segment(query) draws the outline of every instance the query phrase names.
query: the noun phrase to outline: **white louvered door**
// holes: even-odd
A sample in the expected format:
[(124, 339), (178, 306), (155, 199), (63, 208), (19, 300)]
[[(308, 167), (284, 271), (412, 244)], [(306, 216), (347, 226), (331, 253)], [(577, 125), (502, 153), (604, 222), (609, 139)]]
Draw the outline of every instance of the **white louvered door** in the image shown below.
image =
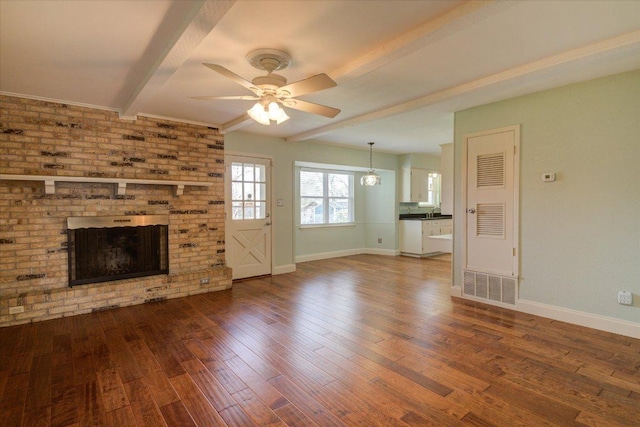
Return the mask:
[(519, 138), (519, 126), (473, 134), (466, 137), (467, 160), (466, 201), (466, 258), (465, 269), (480, 272), (512, 277), (518, 275), (517, 249), (517, 213), (515, 153)]

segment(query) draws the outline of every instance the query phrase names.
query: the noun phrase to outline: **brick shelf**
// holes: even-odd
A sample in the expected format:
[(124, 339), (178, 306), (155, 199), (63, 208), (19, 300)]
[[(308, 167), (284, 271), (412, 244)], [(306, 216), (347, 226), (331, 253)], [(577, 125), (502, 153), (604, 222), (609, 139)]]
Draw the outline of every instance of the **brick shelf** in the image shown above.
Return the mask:
[(55, 194), (55, 181), (66, 182), (95, 183), (109, 183), (116, 184), (117, 195), (122, 196), (126, 194), (126, 184), (159, 185), (175, 186), (175, 195), (179, 196), (183, 195), (185, 186), (194, 186), (207, 187), (213, 185), (213, 182), (191, 181), (175, 181), (165, 180), (133, 179), (108, 178), (94, 177), (64, 176), (39, 175), (20, 175), (0, 174), (0, 180), (29, 181), (43, 181), (45, 185), (45, 194)]

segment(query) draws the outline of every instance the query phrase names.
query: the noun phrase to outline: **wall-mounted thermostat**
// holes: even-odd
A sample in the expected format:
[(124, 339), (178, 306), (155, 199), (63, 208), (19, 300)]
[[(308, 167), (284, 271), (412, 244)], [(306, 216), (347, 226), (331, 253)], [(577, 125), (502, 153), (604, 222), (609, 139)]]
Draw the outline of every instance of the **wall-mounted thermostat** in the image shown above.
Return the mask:
[(556, 174), (554, 173), (545, 173), (543, 174), (542, 175), (542, 181), (545, 182), (551, 182), (555, 181), (556, 177)]

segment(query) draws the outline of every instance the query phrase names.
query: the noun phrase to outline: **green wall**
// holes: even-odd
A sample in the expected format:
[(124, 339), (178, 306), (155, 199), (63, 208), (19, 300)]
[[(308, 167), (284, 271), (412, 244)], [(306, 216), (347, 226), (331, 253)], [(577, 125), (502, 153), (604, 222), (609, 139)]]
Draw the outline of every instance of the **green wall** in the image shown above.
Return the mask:
[[(229, 154), (260, 155), (273, 158), (272, 183), (272, 200), (283, 199), (284, 207), (272, 206), (274, 249), (274, 273), (280, 268), (292, 267), (297, 259), (304, 260), (330, 252), (347, 252), (364, 249), (393, 252), (397, 249), (397, 180), (395, 179), (398, 168), (398, 156), (374, 151), (373, 161), (375, 170), (382, 176), (382, 186), (366, 189), (358, 184), (362, 172), (356, 173), (356, 225), (351, 227), (308, 229), (301, 230), (296, 225), (297, 221), (295, 197), (295, 162), (305, 162), (348, 167), (363, 170), (368, 169), (369, 161), (368, 146), (363, 143), (363, 149), (353, 149), (310, 142), (288, 142), (281, 138), (269, 137), (243, 132), (233, 132), (225, 135), (225, 152)], [(378, 236), (383, 238), (383, 244), (376, 243)]]
[[(640, 322), (640, 70), (490, 104), (458, 112), (455, 116), (455, 226), (458, 231), (462, 225), (462, 144), (467, 133), (521, 124), (520, 181), (520, 299), (633, 322)], [(462, 279), (462, 236), (457, 233), (454, 242), (454, 286), (460, 286)], [(635, 300), (633, 307), (618, 305), (616, 295), (618, 290), (633, 291)], [(540, 176), (546, 172), (556, 172), (557, 182), (543, 183)]]

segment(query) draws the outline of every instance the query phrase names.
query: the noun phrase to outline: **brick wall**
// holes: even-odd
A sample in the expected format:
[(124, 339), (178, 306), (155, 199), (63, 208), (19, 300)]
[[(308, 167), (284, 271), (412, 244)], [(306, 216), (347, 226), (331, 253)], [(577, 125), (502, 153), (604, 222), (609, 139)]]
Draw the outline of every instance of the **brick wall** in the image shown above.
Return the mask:
[[(116, 112), (21, 98), (0, 96), (0, 174), (54, 175), (60, 176), (195, 181), (213, 182), (211, 187), (185, 187), (183, 196), (174, 196), (174, 186), (127, 184), (126, 195), (118, 196), (114, 184), (90, 183), (56, 183), (55, 194), (45, 194), (44, 182), (0, 180), (0, 326), (4, 326), (84, 313), (92, 311), (231, 288), (231, 271), (225, 266), (224, 217), (224, 141), (217, 129), (200, 126), (142, 117), (134, 121), (119, 119)], [(74, 216), (146, 215), (168, 213), (170, 221), (169, 233), (170, 273), (166, 275), (68, 287), (66, 217)], [(24, 306), (24, 313), (10, 314), (10, 307)], [(209, 284), (200, 285), (202, 278), (209, 278)]]

